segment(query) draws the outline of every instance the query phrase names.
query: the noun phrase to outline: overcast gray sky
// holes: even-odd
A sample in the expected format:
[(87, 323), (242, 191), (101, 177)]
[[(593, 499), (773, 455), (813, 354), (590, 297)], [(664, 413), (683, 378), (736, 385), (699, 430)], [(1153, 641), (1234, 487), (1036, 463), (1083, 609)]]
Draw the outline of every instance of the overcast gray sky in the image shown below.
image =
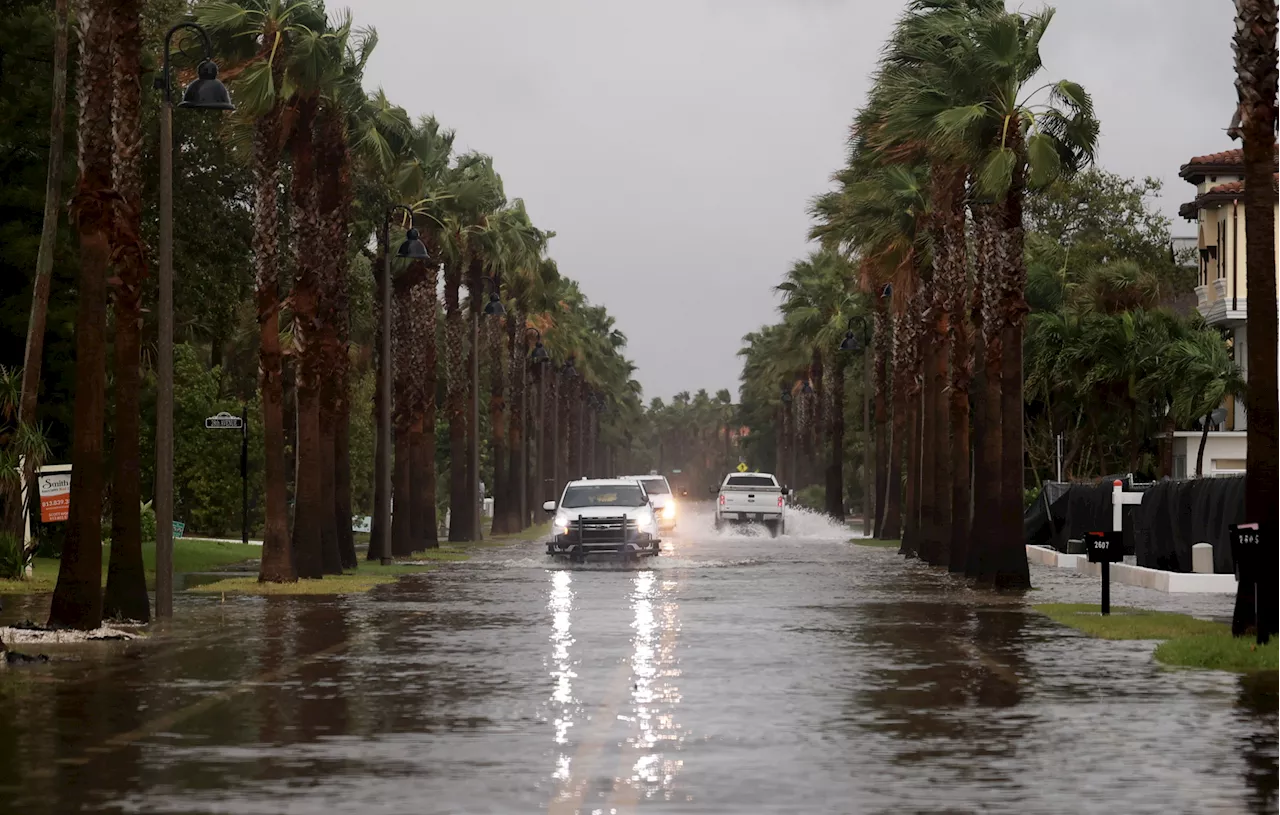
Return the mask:
[[(904, 4), (890, 0), (650, 0), (629, 3), (594, 0), (364, 0), (351, 4), (358, 25), (376, 26), (381, 40), (366, 77), (414, 116), (431, 113), (457, 132), (457, 147), (491, 153), (510, 197), (523, 197), (537, 226), (557, 232), (549, 248), (562, 272), (578, 280), (592, 301), (606, 305), (626, 335), (647, 398), (688, 390), (729, 388), (737, 398), (740, 337), (774, 318), (774, 286), (791, 261), (806, 254), (807, 200), (829, 187), (828, 177), (842, 162), (848, 123), (863, 100), (880, 47)], [(1177, 234), (1195, 234), (1191, 224), (1176, 218), (1176, 206), (1193, 195), (1176, 171), (1189, 157), (1231, 147), (1224, 132), (1234, 106), (1232, 55), (1233, 5), (1227, 0), (1062, 0), (1042, 48), (1047, 79), (1072, 78), (1092, 93), (1102, 125), (1100, 164), (1116, 173), (1159, 176), (1167, 183), (1162, 204)], [(1010, 8), (1039, 9), (1043, 4), (1009, 2)]]

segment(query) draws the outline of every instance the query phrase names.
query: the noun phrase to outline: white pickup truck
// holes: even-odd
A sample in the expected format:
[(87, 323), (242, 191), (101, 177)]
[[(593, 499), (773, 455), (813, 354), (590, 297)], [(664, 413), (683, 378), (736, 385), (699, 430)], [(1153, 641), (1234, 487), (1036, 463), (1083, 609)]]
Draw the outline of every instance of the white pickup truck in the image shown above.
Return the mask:
[(763, 523), (772, 538), (785, 533), (786, 498), (790, 492), (770, 473), (732, 473), (727, 475), (719, 488), (715, 513), (715, 529), (720, 530), (727, 524)]

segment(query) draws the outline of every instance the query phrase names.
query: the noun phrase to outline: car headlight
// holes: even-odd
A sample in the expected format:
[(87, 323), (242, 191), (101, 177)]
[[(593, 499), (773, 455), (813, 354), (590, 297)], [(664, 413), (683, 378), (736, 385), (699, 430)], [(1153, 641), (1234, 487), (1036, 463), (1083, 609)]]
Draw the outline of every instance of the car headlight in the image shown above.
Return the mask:
[(676, 512), (675, 501), (669, 501), (663, 508), (661, 512), (661, 517), (665, 520), (671, 520), (675, 518)]
[(637, 513), (635, 520), (638, 527), (644, 528), (651, 527), (654, 522), (654, 517), (651, 511), (647, 509), (644, 509)]
[(568, 533), (569, 520), (568, 516), (560, 513), (558, 513), (553, 520), (553, 531), (554, 533), (563, 535)]

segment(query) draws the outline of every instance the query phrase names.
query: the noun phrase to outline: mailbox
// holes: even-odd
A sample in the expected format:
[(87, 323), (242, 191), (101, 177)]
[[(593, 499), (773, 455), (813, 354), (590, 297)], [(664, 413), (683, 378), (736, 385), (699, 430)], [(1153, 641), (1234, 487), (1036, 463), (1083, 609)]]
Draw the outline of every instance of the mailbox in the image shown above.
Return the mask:
[(1085, 536), (1085, 543), (1088, 561), (1092, 563), (1116, 563), (1123, 562), (1123, 540), (1120, 532), (1087, 532)]

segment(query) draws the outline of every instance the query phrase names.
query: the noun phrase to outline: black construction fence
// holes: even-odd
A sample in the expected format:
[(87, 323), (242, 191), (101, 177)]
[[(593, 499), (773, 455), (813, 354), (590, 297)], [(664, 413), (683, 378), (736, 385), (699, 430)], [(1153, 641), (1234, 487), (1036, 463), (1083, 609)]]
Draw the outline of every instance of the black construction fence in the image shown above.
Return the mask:
[(1129, 476), (1108, 476), (1095, 483), (1045, 482), (1038, 497), (1024, 512), (1024, 535), (1026, 544), (1044, 546), (1063, 552), (1084, 550), (1071, 541), (1082, 541), (1086, 532), (1111, 530), (1113, 483), (1119, 478), (1126, 492), (1144, 492), (1142, 504), (1125, 504), (1122, 509), (1124, 553), (1135, 557), (1136, 565), (1176, 572), (1192, 572), (1192, 545), (1203, 542), (1213, 545), (1215, 573), (1232, 573), (1234, 569), (1229, 540), (1229, 525), (1244, 522), (1244, 476), (1237, 476), (1135, 483)]

